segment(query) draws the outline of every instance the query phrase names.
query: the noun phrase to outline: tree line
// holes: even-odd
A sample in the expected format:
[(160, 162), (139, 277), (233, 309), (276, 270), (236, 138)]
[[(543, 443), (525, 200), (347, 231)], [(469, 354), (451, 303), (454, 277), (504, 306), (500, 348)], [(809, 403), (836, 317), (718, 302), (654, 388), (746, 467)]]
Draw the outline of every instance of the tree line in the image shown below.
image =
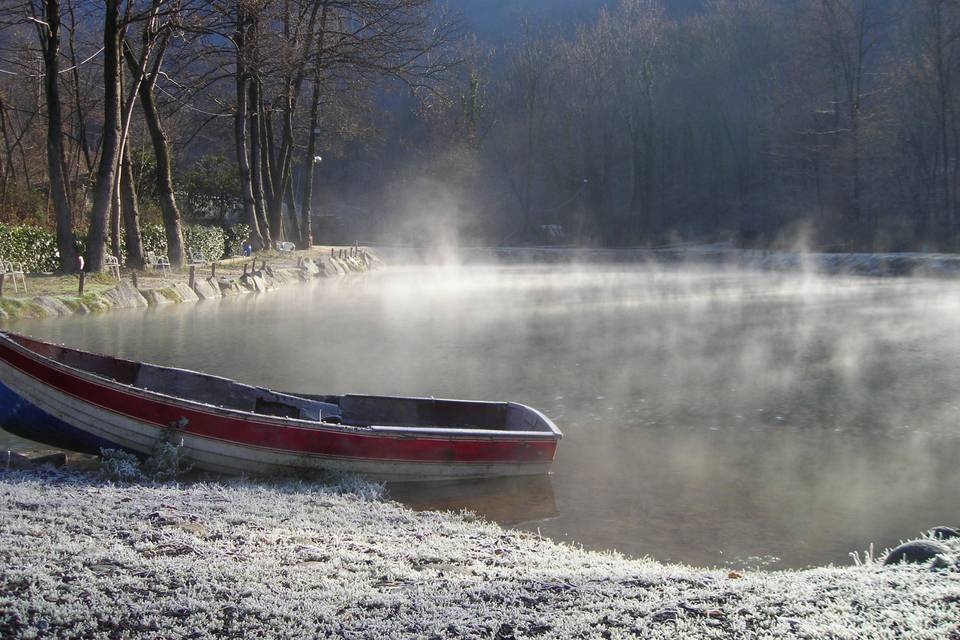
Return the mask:
[[(127, 265), (143, 267), (144, 255), (140, 233), (140, 198), (133, 149), (147, 141), (153, 152), (151, 198), (161, 212), (171, 264), (183, 265), (184, 255), (170, 129), (181, 151), (189, 148), (200, 130), (207, 128), (223, 133), (229, 120), (244, 221), (252, 228), (250, 242), (258, 250), (280, 240), (292, 240), (302, 247), (311, 243), (312, 174), (318, 137), (335, 126), (320, 122), (321, 113), (347, 111), (369, 98), (365, 90), (379, 78), (393, 78), (414, 91), (431, 90), (449, 64), (441, 54), (451, 27), (431, 9), (430, 0), (113, 0), (94, 2), (82, 0), (1, 0), (0, 5), (0, 46), (4, 68), (0, 74), (1, 204), (11, 203), (21, 193), (45, 195), (44, 211), (53, 211), (62, 270), (76, 270), (76, 230), (86, 228), (87, 263), (92, 271), (102, 270), (107, 252), (119, 257), (123, 243)], [(297, 195), (292, 178), (295, 166), (308, 177)], [(46, 140), (42, 155), (37, 140)]]
[(620, 0), (601, 10), (595, 20), (575, 25), (551, 24), (549, 17), (518, 16), (517, 37), (496, 50), (474, 45), (459, 73), (459, 100), (424, 139), (422, 157), (446, 153), (472, 168), (466, 179), (447, 168), (447, 174), (485, 195), (479, 203), (499, 240), (542, 239), (544, 226), (562, 227), (567, 242), (609, 245), (654, 245), (683, 240), (733, 239), (751, 245), (804, 241), (810, 246), (832, 250), (955, 249), (960, 229), (960, 0), (708, 0), (698, 11), (676, 12), (663, 0)]
[(223, 168), (210, 160), (216, 154), (228, 159), (231, 199), (258, 249), (286, 239), (305, 247), (313, 241), (312, 213), (350, 211), (365, 222), (364, 234), (387, 228), (393, 235), (414, 217), (413, 236), (447, 225), (464, 241), (500, 243), (552, 241), (606, 245), (657, 245), (682, 240), (732, 239), (755, 246), (803, 236), (812, 246), (837, 250), (954, 249), (960, 225), (960, 0), (708, 0), (696, 11), (675, 12), (667, 0), (614, 0), (593, 18), (574, 24), (552, 23), (549, 16), (511, 14), (511, 38), (492, 47), (477, 38), (430, 0), (0, 0), (0, 214), (32, 209), (50, 215), (64, 271), (75, 269), (76, 233), (86, 233), (89, 268), (100, 269), (108, 252), (118, 255), (123, 244), (128, 265), (144, 263), (138, 228), (145, 211), (163, 221), (171, 263), (182, 264), (182, 177), (195, 166)]

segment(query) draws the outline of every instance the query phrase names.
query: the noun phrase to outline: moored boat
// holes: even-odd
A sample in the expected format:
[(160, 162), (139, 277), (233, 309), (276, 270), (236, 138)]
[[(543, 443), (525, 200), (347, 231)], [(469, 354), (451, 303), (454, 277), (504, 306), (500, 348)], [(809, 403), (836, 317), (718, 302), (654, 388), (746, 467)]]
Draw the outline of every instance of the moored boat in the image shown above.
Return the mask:
[(518, 403), (359, 395), (312, 395), (278, 392), (199, 372), (156, 365), (87, 352), (0, 331), (0, 426), (16, 435), (66, 449), (94, 453), (109, 447), (148, 456), (162, 440), (182, 444), (182, 454), (195, 468), (230, 474), (279, 474), (316, 469), (362, 473), (386, 480), (414, 480), (547, 474), (562, 434), (549, 418), (533, 408)]

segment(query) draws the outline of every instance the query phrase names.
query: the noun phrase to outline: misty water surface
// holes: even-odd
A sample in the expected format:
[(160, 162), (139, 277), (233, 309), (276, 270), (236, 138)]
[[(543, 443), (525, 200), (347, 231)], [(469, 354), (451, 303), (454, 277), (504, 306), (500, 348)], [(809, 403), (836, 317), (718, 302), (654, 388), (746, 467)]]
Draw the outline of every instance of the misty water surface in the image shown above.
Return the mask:
[(495, 267), (397, 268), (346, 283), (319, 282), (264, 295), (200, 304), (13, 325), (13, 330), (126, 357), (202, 370), (288, 391), (417, 395), (520, 401), (542, 409), (565, 431), (551, 479), (390, 488), (395, 496), (419, 508), (470, 508), (497, 520), (591, 548), (705, 565), (784, 566), (850, 562), (849, 551), (892, 545), (936, 524), (958, 524), (960, 377), (960, 286), (952, 283), (756, 273), (710, 267), (596, 266), (580, 267), (510, 266)]

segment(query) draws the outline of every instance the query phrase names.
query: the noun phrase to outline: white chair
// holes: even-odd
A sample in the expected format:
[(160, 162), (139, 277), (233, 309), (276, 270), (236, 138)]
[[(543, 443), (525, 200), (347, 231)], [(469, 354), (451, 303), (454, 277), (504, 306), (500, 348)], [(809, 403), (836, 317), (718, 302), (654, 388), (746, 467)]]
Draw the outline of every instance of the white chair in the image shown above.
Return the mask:
[(152, 268), (158, 270), (163, 274), (165, 270), (169, 271), (170, 265), (168, 258), (164, 256), (157, 257), (154, 251), (147, 251), (145, 257), (145, 264), (148, 268)]
[(22, 263), (3, 260), (0, 260), (0, 279), (4, 279), (8, 276), (12, 279), (15, 288), (15, 292), (19, 292), (17, 281), (17, 276), (19, 274), (25, 293), (27, 290), (24, 271)]
[(118, 281), (120, 280), (120, 267), (118, 258), (112, 255), (107, 254), (104, 259), (104, 267), (109, 271), (114, 274)]
[(291, 253), (295, 251), (296, 245), (292, 242), (287, 241), (281, 242), (279, 241), (275, 243), (277, 251), (281, 253)]
[(203, 256), (201, 252), (190, 249), (188, 252), (188, 265), (203, 266), (207, 266), (208, 262)]

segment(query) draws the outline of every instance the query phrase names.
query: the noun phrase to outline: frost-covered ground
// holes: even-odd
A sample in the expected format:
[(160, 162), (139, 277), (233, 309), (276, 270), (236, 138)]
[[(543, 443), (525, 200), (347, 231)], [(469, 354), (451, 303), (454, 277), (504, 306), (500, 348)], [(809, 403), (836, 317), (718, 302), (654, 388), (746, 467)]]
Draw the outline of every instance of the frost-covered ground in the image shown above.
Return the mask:
[[(520, 637), (691, 638), (960, 638), (960, 570), (917, 565), (886, 567), (879, 564), (790, 572), (730, 574), (584, 551), (459, 515), (416, 513), (382, 498), (376, 486), (348, 480), (336, 485), (223, 483), (175, 485), (114, 485), (79, 471), (0, 473), (0, 638), (301, 638)], [(955, 555), (960, 545), (949, 541)]]

